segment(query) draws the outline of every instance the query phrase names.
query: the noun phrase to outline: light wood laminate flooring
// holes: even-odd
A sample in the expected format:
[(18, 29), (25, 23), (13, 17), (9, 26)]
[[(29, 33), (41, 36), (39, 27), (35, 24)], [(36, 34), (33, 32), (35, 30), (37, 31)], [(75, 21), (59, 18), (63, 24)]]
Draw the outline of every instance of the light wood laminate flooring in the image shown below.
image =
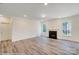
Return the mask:
[[(20, 55), (78, 55), (79, 53), (79, 43), (77, 42), (70, 41), (59, 39), (55, 40), (57, 39), (52, 39), (44, 37), (38, 37), (34, 38), (26, 39), (14, 42), (13, 41), (11, 45), (11, 42), (9, 46), (9, 42), (7, 46), (7, 44), (2, 45), (3, 46), (3, 50), (2, 53), (1, 51), (1, 45), (0, 48), (0, 54), (6, 54)], [(6, 47), (7, 48), (4, 47), (5, 45)]]

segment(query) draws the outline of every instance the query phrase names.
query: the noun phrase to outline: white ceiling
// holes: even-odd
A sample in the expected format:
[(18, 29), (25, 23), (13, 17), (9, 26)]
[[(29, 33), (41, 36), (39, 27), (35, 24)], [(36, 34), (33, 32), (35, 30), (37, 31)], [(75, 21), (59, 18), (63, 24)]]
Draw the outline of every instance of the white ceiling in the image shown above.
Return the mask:
[(65, 3), (61, 4), (63, 3), (50, 3), (47, 5), (46, 6), (42, 3), (1, 3), (0, 6), (0, 14), (2, 14), (6, 16), (10, 16), (23, 17), (25, 15), (27, 15), (28, 18), (35, 19), (42, 19), (42, 15), (45, 14), (46, 15), (48, 19), (57, 18), (70, 16), (79, 14), (79, 3), (72, 4), (70, 3), (71, 4)]

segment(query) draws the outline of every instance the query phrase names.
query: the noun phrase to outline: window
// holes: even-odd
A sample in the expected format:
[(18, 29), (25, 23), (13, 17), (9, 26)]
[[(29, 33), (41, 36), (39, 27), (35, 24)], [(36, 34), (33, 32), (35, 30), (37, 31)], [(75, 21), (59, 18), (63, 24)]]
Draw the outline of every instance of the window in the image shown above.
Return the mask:
[(46, 32), (46, 24), (43, 24), (43, 32)]
[(66, 36), (71, 36), (71, 23), (72, 22), (66, 21), (64, 22), (63, 23), (63, 34)]
[(43, 22), (45, 21), (41, 21), (41, 32), (47, 32), (47, 28), (45, 23)]

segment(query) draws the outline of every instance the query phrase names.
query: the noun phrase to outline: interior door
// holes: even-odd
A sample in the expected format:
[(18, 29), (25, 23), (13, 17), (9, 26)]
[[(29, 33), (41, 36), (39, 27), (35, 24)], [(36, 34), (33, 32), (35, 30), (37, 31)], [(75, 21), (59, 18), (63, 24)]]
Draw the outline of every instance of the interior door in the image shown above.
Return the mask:
[(8, 23), (2, 23), (1, 26), (1, 40), (7, 40), (11, 39), (11, 31), (10, 24)]
[(11, 38), (11, 34), (12, 36), (11, 32), (12, 28), (11, 29), (12, 25), (11, 20), (8, 18), (0, 18), (6, 21), (2, 22), (0, 22), (0, 41), (6, 40), (10, 40)]
[(10, 18), (6, 17), (0, 17), (0, 43), (1, 41), (0, 50), (1, 55), (2, 54), (7, 53), (11, 53), (12, 51), (12, 20)]

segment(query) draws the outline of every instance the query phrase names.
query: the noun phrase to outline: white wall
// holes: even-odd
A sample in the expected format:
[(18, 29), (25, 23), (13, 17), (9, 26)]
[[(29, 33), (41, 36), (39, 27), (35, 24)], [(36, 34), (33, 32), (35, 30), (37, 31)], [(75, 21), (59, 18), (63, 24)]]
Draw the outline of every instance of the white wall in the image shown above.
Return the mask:
[(67, 18), (72, 21), (72, 37), (69, 38), (70, 40), (77, 41), (79, 42), (79, 15), (77, 15), (75, 16)]
[[(68, 40), (75, 41), (79, 42), (79, 15), (75, 15), (77, 16), (74, 16), (62, 18), (49, 20), (50, 21), (45, 21), (49, 30), (56, 30), (57, 31), (57, 35), (58, 39), (63, 39)], [(73, 36), (66, 37), (63, 35), (62, 28), (62, 23), (66, 20), (70, 21), (72, 26), (72, 30), (71, 35)]]
[(40, 25), (40, 21), (36, 20), (32, 20), (20, 18), (13, 18), (13, 24), (12, 37), (13, 42), (14, 41), (23, 40), (21, 39), (26, 39), (38, 36), (40, 35), (40, 29), (41, 29)]

